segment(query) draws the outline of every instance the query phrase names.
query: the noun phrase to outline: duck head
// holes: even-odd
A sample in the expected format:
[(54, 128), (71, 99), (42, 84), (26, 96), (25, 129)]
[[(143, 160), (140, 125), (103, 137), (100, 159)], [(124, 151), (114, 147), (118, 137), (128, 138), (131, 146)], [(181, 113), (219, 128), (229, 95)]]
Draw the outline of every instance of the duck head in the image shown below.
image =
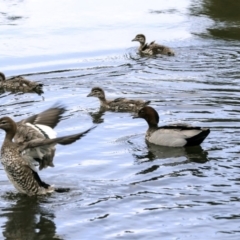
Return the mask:
[(99, 87), (96, 87), (92, 88), (91, 92), (86, 96), (89, 97), (94, 97), (101, 98), (99, 99), (105, 98), (105, 94), (103, 90), (104, 89), (102, 89)]
[(7, 134), (8, 135), (6, 135), (9, 140), (13, 140), (12, 139), (14, 136), (17, 130), (17, 126), (16, 124), (11, 118), (7, 117), (2, 117), (4, 118), (0, 118), (0, 129), (4, 130)]
[(0, 73), (0, 81), (5, 81), (6, 80), (5, 76), (1, 71)]
[(142, 118), (146, 120), (150, 128), (151, 127), (157, 127), (158, 125), (159, 120), (159, 116), (155, 109), (149, 106), (144, 106), (146, 107), (141, 108), (138, 112), (136, 116), (132, 117), (135, 118)]
[(137, 34), (133, 40), (131, 41), (136, 41), (141, 42), (139, 43), (144, 45), (146, 40), (145, 36), (142, 34)]

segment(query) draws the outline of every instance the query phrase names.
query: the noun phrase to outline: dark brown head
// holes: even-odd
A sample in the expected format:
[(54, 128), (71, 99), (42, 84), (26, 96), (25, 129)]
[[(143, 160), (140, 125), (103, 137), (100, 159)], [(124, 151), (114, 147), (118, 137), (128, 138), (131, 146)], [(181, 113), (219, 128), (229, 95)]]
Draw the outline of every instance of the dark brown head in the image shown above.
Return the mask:
[(158, 125), (159, 120), (159, 116), (155, 109), (149, 106), (144, 106), (146, 107), (141, 108), (138, 113), (136, 117), (133, 118), (141, 118), (145, 119), (148, 123), (149, 127), (157, 127)]
[(9, 137), (10, 141), (14, 136), (17, 130), (17, 126), (16, 124), (11, 118), (7, 117), (2, 117), (4, 118), (0, 118), (0, 129), (3, 129), (7, 134), (7, 136)]
[(146, 40), (145, 36), (142, 34), (137, 34), (136, 37), (131, 41), (137, 41), (141, 43), (141, 44), (145, 44)]
[(103, 89), (99, 87), (95, 87), (93, 88), (92, 88), (91, 92), (86, 96), (89, 97), (94, 97), (101, 98), (105, 98), (105, 94)]
[(5, 81), (6, 80), (5, 76), (1, 71), (0, 73), (0, 81)]

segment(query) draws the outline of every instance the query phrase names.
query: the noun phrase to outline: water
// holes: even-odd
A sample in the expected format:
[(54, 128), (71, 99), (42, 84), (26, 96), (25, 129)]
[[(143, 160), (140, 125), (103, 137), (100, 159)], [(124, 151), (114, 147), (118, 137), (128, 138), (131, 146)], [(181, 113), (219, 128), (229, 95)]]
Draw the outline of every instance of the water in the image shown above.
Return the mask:
[[(17, 193), (8, 180), (2, 166), (0, 170), (0, 210), (0, 225), (2, 229), (1, 239), (80, 239), (118, 239), (236, 239), (240, 238), (239, 219), (239, 169), (240, 165), (238, 136), (240, 131), (239, 120), (240, 105), (239, 82), (239, 63), (240, 59), (239, 42), (239, 4), (234, 1), (197, 1), (191, 0), (171, 1), (126, 1), (116, 2), (104, 0), (99, 4), (96, 0), (85, 3), (78, 1), (27, 1), (8, 1), (0, 0), (0, 32), (1, 36), (0, 55), (1, 70), (8, 76), (21, 74), (30, 79), (44, 83), (45, 95), (1, 93), (0, 116), (8, 115), (18, 120), (46, 109), (59, 100), (69, 108), (64, 120), (56, 127), (59, 136), (85, 130), (94, 123), (98, 126), (80, 141), (69, 146), (58, 146), (55, 160), (55, 167), (41, 171), (40, 176), (47, 183), (70, 188), (69, 193), (55, 193), (51, 195), (31, 198)], [(85, 97), (93, 86), (100, 86), (105, 90), (108, 98), (123, 96), (130, 98), (139, 98), (152, 101), (151, 105), (159, 112), (162, 125), (178, 121), (211, 128), (211, 133), (200, 147), (174, 149), (147, 145), (143, 138), (148, 125), (141, 119), (133, 119), (130, 113), (99, 112), (99, 103), (97, 99)], [(176, 51), (176, 57), (140, 57), (136, 51), (138, 44), (130, 41), (139, 33), (145, 33), (149, 42), (153, 40), (171, 47)], [(5, 134), (1, 131), (0, 136), (0, 144)]]

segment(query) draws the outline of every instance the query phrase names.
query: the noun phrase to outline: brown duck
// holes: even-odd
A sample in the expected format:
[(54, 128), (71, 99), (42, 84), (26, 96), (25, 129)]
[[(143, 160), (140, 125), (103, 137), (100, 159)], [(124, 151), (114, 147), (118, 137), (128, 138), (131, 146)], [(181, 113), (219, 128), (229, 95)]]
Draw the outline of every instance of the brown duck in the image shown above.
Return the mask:
[(148, 105), (151, 101), (136, 100), (123, 98), (119, 98), (112, 100), (107, 100), (105, 97), (105, 93), (103, 89), (99, 87), (93, 87), (91, 91), (87, 96), (88, 97), (96, 97), (98, 98), (100, 102), (101, 108), (108, 110), (117, 111), (130, 111), (135, 112), (137, 111), (144, 106)]
[[(38, 137), (30, 139), (26, 139), (22, 143), (17, 141), (13, 142), (13, 139), (17, 133), (18, 134), (19, 123), (14, 122), (10, 117), (4, 117), (0, 119), (0, 129), (3, 129), (6, 133), (4, 141), (2, 145), (1, 152), (1, 161), (3, 165), (9, 179), (13, 184), (18, 191), (25, 194), (30, 195), (38, 195), (45, 194), (49, 192), (58, 191), (58, 190), (42, 181), (39, 176), (36, 170), (35, 165), (31, 160), (31, 155), (29, 155), (29, 158), (26, 158), (26, 151), (47, 146), (54, 146), (57, 144), (65, 145), (70, 144), (78, 140), (94, 128), (91, 128), (83, 132), (72, 135), (56, 138), (40, 138)], [(44, 119), (40, 120), (45, 114), (40, 114), (30, 117), (27, 121), (44, 122)], [(24, 134), (28, 137), (28, 131)], [(48, 123), (47, 118), (45, 122)], [(48, 111), (49, 114), (52, 111)]]
[(42, 84), (28, 80), (20, 76), (16, 76), (6, 79), (5, 75), (1, 72), (0, 73), (0, 88), (2, 88), (8, 91), (15, 92), (27, 92), (32, 93), (34, 92), (40, 95), (43, 93), (44, 93), (42, 89), (43, 85), (44, 84)]
[(149, 44), (146, 43), (146, 37), (142, 34), (137, 34), (135, 38), (131, 41), (138, 41), (140, 43), (139, 52), (140, 53), (148, 55), (152, 55), (161, 54), (170, 56), (174, 56), (175, 55), (173, 50), (170, 49), (170, 48), (163, 45), (158, 45), (160, 44), (155, 43), (155, 41), (154, 41)]

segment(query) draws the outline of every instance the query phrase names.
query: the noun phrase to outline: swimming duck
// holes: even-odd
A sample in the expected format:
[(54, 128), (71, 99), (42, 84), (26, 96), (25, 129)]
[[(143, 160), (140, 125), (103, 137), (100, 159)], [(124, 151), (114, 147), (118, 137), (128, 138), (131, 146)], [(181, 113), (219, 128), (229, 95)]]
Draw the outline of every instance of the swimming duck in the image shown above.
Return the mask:
[(20, 143), (13, 142), (13, 138), (17, 131), (17, 123), (9, 117), (0, 118), (0, 129), (2, 129), (6, 132), (4, 141), (3, 142), (1, 150), (1, 161), (3, 165), (9, 179), (13, 184), (16, 189), (20, 192), (26, 194), (30, 196), (35, 195), (40, 195), (52, 192), (58, 190), (46, 183), (41, 180), (34, 166), (28, 162), (23, 158), (22, 154), (24, 150), (53, 144), (57, 144), (65, 145), (70, 144), (78, 140), (88, 132), (93, 128), (91, 128), (81, 133), (76, 134), (57, 138), (49, 139), (37, 139)]
[(0, 88), (3, 88), (7, 90), (7, 91), (11, 91), (30, 92), (34, 92), (41, 95), (43, 93), (44, 93), (42, 89), (43, 85), (43, 84), (38, 83), (31, 81), (28, 80), (20, 76), (17, 76), (6, 79), (5, 75), (1, 72), (0, 73)]
[[(60, 121), (62, 119), (62, 115), (66, 112), (66, 108), (58, 104), (38, 114), (29, 117), (18, 122), (17, 123), (17, 130), (13, 140), (17, 143), (27, 142), (27, 141), (43, 139), (49, 139), (56, 138), (57, 134), (53, 129)], [(55, 153), (55, 143), (50, 145), (46, 145), (36, 148), (26, 149), (22, 154), (26, 161), (30, 162), (30, 163), (35, 165), (39, 165), (39, 170), (46, 168), (49, 166), (53, 167), (53, 160)]]
[(175, 147), (180, 147), (189, 146), (200, 145), (209, 134), (211, 129), (207, 128), (195, 127), (190, 125), (180, 124), (176, 124), (159, 127), (158, 128), (159, 116), (155, 109), (149, 106), (146, 106), (139, 110), (138, 114), (132, 118), (144, 118), (147, 122), (149, 127), (146, 133), (145, 138), (148, 142), (158, 145), (164, 146)]
[(152, 101), (134, 100), (123, 98), (119, 98), (112, 100), (106, 100), (104, 91), (102, 88), (98, 87), (94, 87), (91, 91), (87, 96), (88, 97), (97, 97), (100, 101), (101, 107), (104, 109), (116, 111), (137, 111), (144, 106), (149, 104)]
[(149, 44), (146, 43), (146, 39), (145, 35), (141, 34), (137, 34), (135, 38), (131, 41), (137, 41), (141, 44), (140, 45), (139, 49), (138, 49), (140, 53), (150, 55), (161, 54), (170, 56), (174, 56), (175, 55), (173, 50), (170, 49), (170, 48), (163, 45), (158, 45), (160, 44), (155, 43), (155, 41), (153, 41)]

